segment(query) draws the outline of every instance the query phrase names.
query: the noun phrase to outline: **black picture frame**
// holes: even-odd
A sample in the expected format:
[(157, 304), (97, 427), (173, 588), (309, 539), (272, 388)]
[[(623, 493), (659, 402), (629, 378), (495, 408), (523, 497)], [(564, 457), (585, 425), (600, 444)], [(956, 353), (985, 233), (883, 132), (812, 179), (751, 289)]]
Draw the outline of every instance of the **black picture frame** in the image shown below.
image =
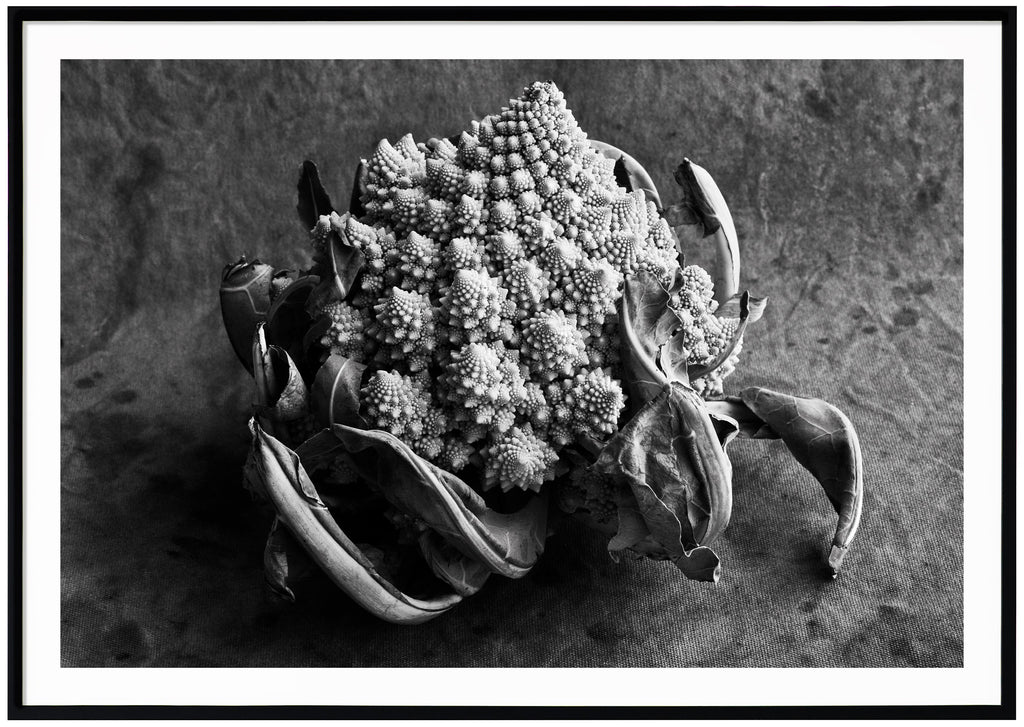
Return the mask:
[[(9, 246), (8, 519), (8, 719), (441, 719), (781, 719), (1013, 719), (1016, 715), (1016, 520), (1015, 468), (1016, 334), (1016, 7), (992, 7), (763, 7), (728, 8), (608, 7), (594, 8), (412, 7), (293, 7), (287, 8), (187, 7), (12, 7), (8, 9)], [(25, 704), (22, 697), (24, 684), (23, 595), (24, 530), (21, 518), (24, 502), (23, 374), (24, 316), (24, 192), (21, 178), (25, 167), (23, 118), (24, 28), (26, 23), (59, 21), (176, 22), (240, 21), (253, 22), (323, 21), (429, 21), (460, 20), (507, 22), (522, 20), (648, 22), (811, 22), (990, 21), (1002, 25), (1003, 166), (1002, 175), (1003, 333), (1002, 510), (1001, 698), (998, 704), (889, 706), (649, 706), (645, 707), (525, 706), (316, 706), (302, 705), (256, 706), (127, 706), (74, 706)]]

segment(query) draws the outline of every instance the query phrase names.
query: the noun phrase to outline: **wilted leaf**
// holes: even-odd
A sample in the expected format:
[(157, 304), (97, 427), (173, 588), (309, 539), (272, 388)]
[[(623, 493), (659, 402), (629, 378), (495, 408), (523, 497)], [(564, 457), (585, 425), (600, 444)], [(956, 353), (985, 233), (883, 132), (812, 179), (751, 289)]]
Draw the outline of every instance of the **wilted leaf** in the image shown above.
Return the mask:
[(488, 508), (479, 495), (462, 480), (419, 457), (400, 439), (380, 430), (363, 430), (343, 425), (334, 425), (331, 430), (351, 455), (361, 477), (370, 483), (378, 483), (381, 493), (399, 510), (424, 522), (462, 552), (484, 563), (493, 572), (510, 577), (520, 577), (530, 570), (543, 550), (546, 533), (547, 496), (533, 497), (520, 511), (510, 514), (499, 513)]
[(688, 385), (690, 380), (687, 362), (690, 352), (685, 344), (686, 332), (681, 330), (661, 346), (658, 357), (658, 367), (668, 380), (683, 383)]
[(668, 206), (663, 212), (663, 216), (672, 228), (679, 227), (696, 225), (700, 224), (700, 219), (694, 211), (691, 206), (687, 204), (677, 203)]
[(336, 353), (330, 355), (317, 372), (313, 385), (311, 396), (315, 414), (320, 425), (326, 428), (333, 424), (344, 424), (358, 427), (367, 425), (359, 413), (360, 402), (359, 393), (363, 375), (366, 369), (365, 365)]
[(311, 230), (316, 224), (321, 215), (329, 215), (334, 209), (329, 196), (324, 189), (321, 182), (316, 164), (306, 159), (301, 166), (300, 175), (297, 185), (298, 198), (297, 211), (301, 220), (307, 231)]
[(719, 306), (715, 313), (718, 318), (743, 318), (742, 310), (745, 301), (747, 312), (747, 323), (753, 323), (759, 320), (762, 316), (768, 300), (768, 297), (760, 298), (754, 297), (745, 292), (733, 296)]
[(727, 416), (716, 415), (709, 408), (708, 412), (713, 427), (717, 435), (723, 450), (727, 450), (727, 445), (740, 434), (740, 424), (735, 420)]
[(782, 439), (797, 461), (817, 478), (839, 517), (828, 562), (836, 574), (859, 526), (863, 500), (862, 464), (858, 438), (852, 424), (838, 408), (821, 400), (796, 397), (753, 386), (743, 391), (740, 396), (707, 403), (712, 416), (733, 421), (743, 437), (759, 439)]
[(838, 408), (822, 400), (796, 397), (757, 387), (742, 390), (740, 397), (754, 415), (766, 422), (781, 438), (798, 462), (818, 480), (839, 516), (829, 561), (834, 573), (838, 570), (859, 526), (863, 502), (862, 462), (858, 437), (852, 423)]
[(666, 289), (653, 274), (642, 271), (626, 278), (623, 297), (619, 309), (623, 361), (628, 374), (627, 378), (632, 390), (634, 404), (642, 404), (655, 396), (670, 379), (657, 363), (661, 346), (669, 340), (680, 323), (679, 319), (668, 305), (671, 296), (682, 282), (678, 276), (672, 288)]
[(309, 394), (304, 381), (292, 358), (280, 347), (267, 344), (263, 324), (259, 324), (252, 346), (255, 387), (254, 411), (266, 427), (272, 427), (276, 432), (281, 425), (298, 420), (307, 415), (309, 410)]
[(407, 624), (420, 623), (443, 613), (462, 600), (458, 594), (451, 593), (428, 599), (420, 599), (405, 594), (377, 572), (369, 558), (348, 538), (320, 499), (297, 453), (263, 430), (255, 420), (250, 420), (253, 441), (246, 467), (246, 480), (269, 499), (275, 508), (278, 516), (302, 547), (337, 585), (363, 607), (380, 618), (394, 623)]
[[(721, 192), (711, 176), (703, 168), (684, 157), (684, 161), (677, 167), (674, 177), (682, 189), (682, 203), (703, 226), (705, 236), (710, 236), (726, 224), (732, 225), (732, 218)], [(735, 231), (733, 226), (731, 237), (735, 239)]]
[(637, 507), (633, 504), (620, 506), (617, 511), (617, 529), (615, 534), (609, 542), (607, 546), (609, 553), (613, 555), (620, 551), (632, 548), (651, 535), (650, 530)]
[[(627, 549), (644, 556), (658, 560), (669, 560), (691, 580), (717, 582), (721, 574), (720, 560), (713, 550), (705, 546), (699, 546), (688, 551), (671, 550), (661, 545), (651, 533), (640, 511), (633, 507), (621, 507), (618, 511), (618, 530), (608, 545), (609, 554), (617, 561), (617, 553)], [(663, 504), (651, 501), (648, 506), (655, 511), (663, 508)]]
[[(720, 571), (717, 558), (711, 550), (698, 548), (703, 542), (712, 542), (727, 525), (731, 511), (731, 467), (700, 397), (687, 387), (675, 382), (666, 386), (650, 401), (610, 440), (593, 468), (627, 484), (633, 493), (637, 510), (654, 540), (688, 577), (715, 581)], [(635, 523), (620, 509), (620, 532), (614, 540), (617, 546), (641, 534)]]

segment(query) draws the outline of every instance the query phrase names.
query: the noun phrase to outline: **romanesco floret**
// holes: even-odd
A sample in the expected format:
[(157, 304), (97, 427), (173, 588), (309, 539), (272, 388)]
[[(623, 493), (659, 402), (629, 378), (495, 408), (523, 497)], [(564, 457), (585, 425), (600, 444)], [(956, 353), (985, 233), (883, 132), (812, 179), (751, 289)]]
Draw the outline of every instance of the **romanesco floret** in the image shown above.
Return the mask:
[(321, 344), (332, 351), (358, 362), (363, 362), (367, 342), (364, 335), (369, 324), (370, 317), (367, 312), (342, 301), (331, 301), (322, 308), (321, 315), (330, 319), (330, 326), (321, 339)]
[(396, 372), (380, 370), (371, 377), (361, 392), (366, 418), (374, 428), (382, 429), (400, 437), (418, 438), (422, 431), (422, 421), (425, 416), (429, 401), (420, 387), (415, 384), (409, 376), (404, 376)]
[[(684, 334), (684, 344), (689, 352), (688, 364), (705, 364), (715, 359), (732, 338), (738, 324), (738, 319), (720, 318), (714, 315), (718, 306), (713, 297), (713, 283), (709, 274), (699, 266), (691, 265), (682, 270), (682, 287), (668, 304), (676, 310), (681, 323), (680, 329)], [(719, 381), (729, 372), (720, 372)], [(703, 391), (703, 384), (698, 391)]]
[(535, 435), (529, 423), (520, 428), (512, 428), (506, 435), (498, 437), (488, 449), (484, 477), (484, 488), (489, 489), (498, 485), (505, 492), (515, 487), (526, 490), (539, 491), (544, 482), (554, 478), (554, 466), (557, 461), (558, 456), (552, 447)]
[(434, 317), (434, 309), (427, 295), (398, 288), (392, 288), (388, 296), (382, 299), (374, 308), (375, 320), (367, 329), (366, 334), (377, 341), (379, 345), (376, 361), (387, 365), (397, 361), (405, 361), (410, 371), (420, 371), (430, 363), (430, 356), (436, 345)]
[(582, 333), (576, 325), (575, 319), (567, 317), (563, 311), (548, 310), (541, 312), (525, 321), (522, 328), (522, 351), (527, 360), (531, 372), (538, 381), (549, 381), (561, 377), (571, 377), (579, 367), (588, 361)]
[(503, 432), (513, 424), (512, 406), (513, 388), (517, 382), (511, 381), (507, 371), (502, 365), (502, 358), (494, 345), (471, 343), (452, 353), (450, 362), (440, 380), (455, 410), (455, 420), (493, 426), (496, 431)]
[(444, 443), (444, 435), (451, 429), (448, 417), (432, 403), (430, 394), (424, 390), (423, 386), (411, 378), (392, 371), (378, 370), (361, 390), (362, 410), (364, 417), (371, 427), (387, 431), (401, 439), (419, 454), (429, 459), (438, 457)]
[(473, 270), (478, 270), (482, 267), (484, 247), (477, 239), (466, 237), (460, 237), (452, 240), (445, 248), (442, 254), (442, 259), (447, 270), (453, 275), (457, 271), (462, 269)]
[(489, 277), (484, 271), (460, 269), (455, 274), (451, 285), (440, 298), (442, 320), (449, 328), (449, 341), (453, 344), (499, 339), (503, 332), (503, 313), (508, 313), (503, 304), (509, 292), (498, 285), (497, 281)]
[(625, 404), (625, 398), (620, 384), (605, 371), (597, 369), (584, 373), (577, 374), (572, 388), (566, 398), (572, 414), (574, 428), (578, 434), (600, 439), (614, 432), (617, 428), (618, 417)]

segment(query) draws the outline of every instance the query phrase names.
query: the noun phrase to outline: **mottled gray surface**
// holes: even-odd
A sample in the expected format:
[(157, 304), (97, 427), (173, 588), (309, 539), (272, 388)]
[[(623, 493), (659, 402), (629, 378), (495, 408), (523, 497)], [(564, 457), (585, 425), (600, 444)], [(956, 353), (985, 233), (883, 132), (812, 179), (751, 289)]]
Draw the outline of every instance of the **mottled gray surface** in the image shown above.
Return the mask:
[[(61, 273), (62, 421), (62, 663), (66, 666), (962, 666), (962, 329), (962, 65), (958, 62), (344, 62), (64, 62), (62, 69)], [(602, 537), (571, 524), (554, 538), (536, 569), (519, 582), (493, 577), (484, 590), (438, 620), (410, 629), (376, 622), (324, 581), (307, 585), (294, 607), (276, 602), (264, 590), (260, 561), (269, 518), (241, 489), (250, 383), (222, 333), (217, 296), (221, 267), (244, 252), (284, 267), (304, 263), (305, 235), (293, 211), (297, 166), (305, 158), (315, 159), (336, 201), (346, 200), (356, 163), (382, 137), (447, 135), (501, 106), (531, 80), (555, 79), (588, 135), (625, 148), (650, 170), (666, 199), (676, 194), (671, 171), (684, 154), (711, 171), (729, 201), (744, 249), (743, 285), (771, 299), (765, 317), (748, 334), (744, 361), (730, 388), (756, 384), (831, 401), (846, 411), (861, 432), (867, 492), (860, 535), (837, 582), (823, 580), (819, 566), (836, 520), (817, 484), (774, 441), (733, 444), (736, 489), (733, 521), (717, 548), (725, 569), (717, 586), (688, 582), (668, 564), (609, 560)]]

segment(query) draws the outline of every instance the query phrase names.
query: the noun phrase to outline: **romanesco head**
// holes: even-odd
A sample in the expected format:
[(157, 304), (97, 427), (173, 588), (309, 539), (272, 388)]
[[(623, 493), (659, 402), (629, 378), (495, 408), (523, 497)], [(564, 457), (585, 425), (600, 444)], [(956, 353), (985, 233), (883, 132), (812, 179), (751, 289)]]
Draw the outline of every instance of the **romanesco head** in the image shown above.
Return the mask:
[[(536, 82), (499, 112), (473, 122), (457, 137), (417, 144), (409, 134), (393, 144), (383, 139), (364, 162), (359, 199), (366, 213), (357, 220), (348, 215), (332, 222), (366, 259), (352, 298), (325, 311), (332, 322), (324, 344), (365, 361), (371, 371), (361, 399), (370, 426), (385, 429), (407, 440), (418, 453), (452, 472), (480, 464), (485, 487), (537, 489), (552, 478), (559, 450), (582, 436), (604, 440), (614, 432), (625, 403), (619, 365), (618, 309), (625, 276), (648, 270), (668, 285), (680, 272), (673, 232), (644, 194), (617, 186), (613, 162), (591, 146), (554, 82)], [(716, 316), (709, 277), (693, 265), (682, 272), (683, 288), (671, 303), (692, 346), (690, 361), (705, 361), (717, 352), (736, 328)]]

